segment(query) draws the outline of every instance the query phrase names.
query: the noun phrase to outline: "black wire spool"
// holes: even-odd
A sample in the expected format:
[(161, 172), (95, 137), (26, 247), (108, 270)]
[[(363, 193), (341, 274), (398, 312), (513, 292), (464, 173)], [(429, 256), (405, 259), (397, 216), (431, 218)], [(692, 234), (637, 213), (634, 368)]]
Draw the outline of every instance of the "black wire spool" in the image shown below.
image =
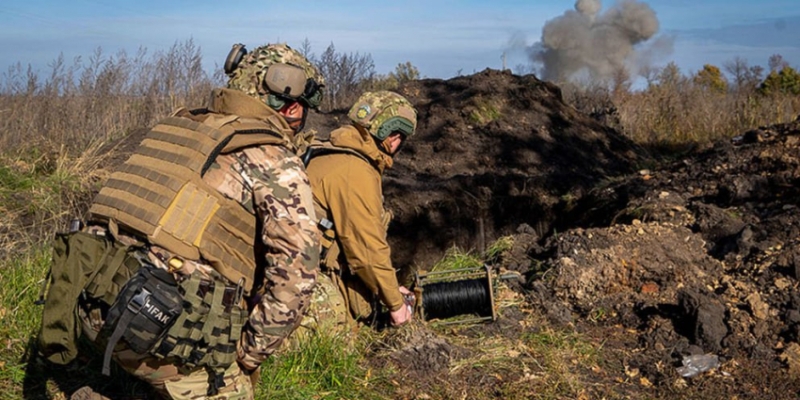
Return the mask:
[(425, 319), (444, 319), (465, 314), (477, 314), (481, 316), (492, 316), (492, 301), (489, 282), (485, 279), (471, 279), (456, 281), (431, 283), (422, 286), (422, 307)]

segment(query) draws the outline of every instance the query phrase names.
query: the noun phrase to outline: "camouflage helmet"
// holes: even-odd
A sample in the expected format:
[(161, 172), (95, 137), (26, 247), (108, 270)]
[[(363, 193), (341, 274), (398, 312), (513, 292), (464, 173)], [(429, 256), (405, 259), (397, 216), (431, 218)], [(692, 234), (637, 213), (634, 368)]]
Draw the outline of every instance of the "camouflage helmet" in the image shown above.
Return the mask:
[(324, 79), (317, 68), (303, 55), (285, 44), (270, 44), (258, 47), (248, 53), (243, 44), (234, 44), (225, 62), (224, 71), (229, 78), (227, 84), (228, 88), (242, 91), (253, 97), (259, 98), (271, 107), (277, 110), (283, 107), (287, 101), (299, 101), (311, 108), (318, 108), (323, 98)]
[(417, 124), (417, 112), (411, 103), (401, 95), (390, 91), (383, 90), (374, 92), (365, 92), (349, 110), (348, 117), (356, 124), (364, 128), (381, 142), (393, 132), (400, 131), (408, 138), (413, 135)]

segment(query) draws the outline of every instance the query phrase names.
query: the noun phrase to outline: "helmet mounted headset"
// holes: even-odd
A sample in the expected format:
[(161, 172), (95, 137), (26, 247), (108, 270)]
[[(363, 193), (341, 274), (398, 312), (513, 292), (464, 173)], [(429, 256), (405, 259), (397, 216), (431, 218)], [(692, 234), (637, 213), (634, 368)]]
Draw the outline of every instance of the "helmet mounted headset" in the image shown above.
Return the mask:
[[(323, 98), (322, 85), (312, 78), (308, 77), (305, 70), (299, 66), (287, 63), (275, 62), (266, 67), (266, 73), (261, 74), (261, 89), (268, 93), (266, 100), (267, 105), (276, 110), (282, 109), (287, 103), (299, 102), (305, 106), (302, 119), (303, 122), (297, 131), (301, 130), (306, 119), (308, 108), (318, 108)], [(227, 56), (224, 66), (224, 72), (230, 77), (239, 66), (247, 52), (243, 44), (235, 44)]]

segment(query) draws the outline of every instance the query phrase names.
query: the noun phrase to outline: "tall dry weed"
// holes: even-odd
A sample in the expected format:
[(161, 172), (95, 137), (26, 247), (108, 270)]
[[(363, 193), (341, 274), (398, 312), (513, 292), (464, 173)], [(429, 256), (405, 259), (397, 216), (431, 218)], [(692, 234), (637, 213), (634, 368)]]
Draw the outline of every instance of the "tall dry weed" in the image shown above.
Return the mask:
[(744, 81), (731, 88), (710, 87), (694, 77), (681, 75), (679, 70), (673, 65), (665, 68), (650, 78), (647, 88), (630, 91), (618, 84), (599, 82), (588, 84), (564, 84), (565, 99), (577, 109), (595, 117), (620, 130), (635, 142), (650, 147), (670, 149), (686, 147), (732, 137), (757, 127), (792, 121), (800, 114), (800, 96), (782, 93), (762, 94), (757, 89), (757, 82)]
[(87, 59), (77, 58), (69, 64), (61, 55), (51, 63), (49, 74), (44, 78), (29, 67), (24, 69), (19, 63), (5, 72), (0, 90), (0, 143), (6, 150), (23, 151), (29, 149), (31, 144), (42, 140), (65, 144), (70, 151), (81, 152), (94, 142), (117, 139), (135, 129), (150, 126), (179, 106), (199, 107), (205, 104), (209, 90), (219, 84), (219, 77), (209, 77), (203, 68), (200, 49), (191, 40), (173, 45), (170, 50), (149, 55), (146, 49), (140, 49), (134, 56), (122, 51), (114, 55), (106, 55), (99, 48)]
[(51, 63), (49, 74), (43, 75), (17, 64), (6, 72), (0, 85), (0, 190), (0, 251), (8, 251), (24, 245), (51, 238), (54, 232), (64, 229), (71, 217), (82, 215), (97, 188), (113, 165), (108, 165), (114, 154), (114, 143), (130, 132), (151, 126), (179, 106), (204, 107), (211, 88), (219, 85), (219, 76), (209, 77), (203, 68), (200, 48), (190, 40), (173, 45), (168, 51), (151, 54), (142, 48), (133, 56), (124, 51), (109, 56), (99, 49), (86, 59), (78, 57), (69, 64), (61, 55)]

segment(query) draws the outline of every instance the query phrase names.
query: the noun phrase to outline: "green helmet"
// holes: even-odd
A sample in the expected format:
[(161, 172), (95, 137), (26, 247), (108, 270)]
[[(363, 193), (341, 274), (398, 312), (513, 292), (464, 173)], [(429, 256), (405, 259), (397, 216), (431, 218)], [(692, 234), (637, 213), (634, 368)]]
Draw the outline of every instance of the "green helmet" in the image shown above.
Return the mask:
[(406, 138), (410, 138), (414, 133), (417, 123), (417, 112), (411, 103), (401, 95), (390, 91), (383, 90), (374, 92), (364, 92), (348, 112), (348, 117), (356, 124), (364, 128), (372, 135), (380, 141), (384, 140), (393, 132), (398, 131), (404, 134)]
[(285, 44), (270, 44), (256, 48), (248, 53), (243, 44), (234, 44), (225, 62), (224, 71), (229, 78), (227, 88), (241, 90), (249, 95), (260, 99), (274, 109), (278, 110), (284, 106), (287, 101), (299, 101), (311, 108), (318, 108), (323, 98), (324, 79), (317, 69), (308, 59), (298, 52)]

